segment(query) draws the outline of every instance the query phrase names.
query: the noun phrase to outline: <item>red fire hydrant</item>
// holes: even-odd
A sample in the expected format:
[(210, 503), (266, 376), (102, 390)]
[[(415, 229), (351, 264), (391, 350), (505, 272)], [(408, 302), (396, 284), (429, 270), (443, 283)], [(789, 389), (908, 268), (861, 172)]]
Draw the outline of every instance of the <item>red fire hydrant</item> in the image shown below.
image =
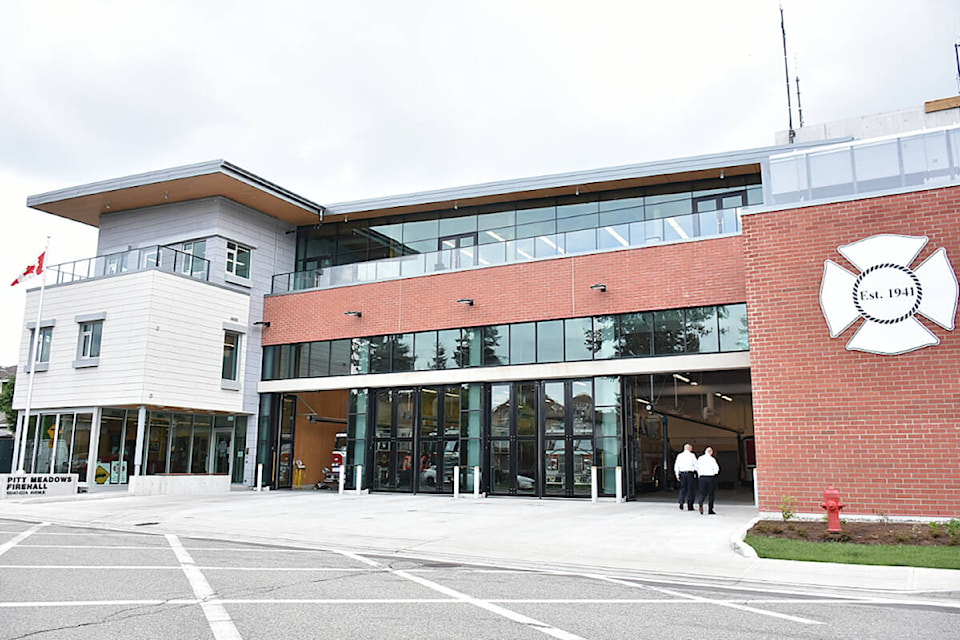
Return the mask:
[(840, 511), (844, 506), (840, 498), (840, 494), (838, 490), (832, 486), (829, 486), (824, 492), (824, 502), (819, 505), (827, 511), (828, 521), (828, 532), (833, 533), (841, 533), (840, 518)]

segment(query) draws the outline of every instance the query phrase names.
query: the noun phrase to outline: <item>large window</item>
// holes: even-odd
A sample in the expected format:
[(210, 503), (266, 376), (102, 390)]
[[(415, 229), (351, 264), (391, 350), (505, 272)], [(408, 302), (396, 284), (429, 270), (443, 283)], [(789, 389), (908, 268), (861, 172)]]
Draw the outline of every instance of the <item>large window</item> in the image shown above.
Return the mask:
[(746, 304), (737, 304), (627, 313), (615, 315), (562, 319), (489, 326), (460, 328), (404, 334), (360, 337), (340, 340), (265, 346), (263, 350), (263, 379), (268, 380), (425, 370), (648, 357), (679, 354), (747, 351), (749, 347)]
[(250, 278), (251, 249), (233, 242), (227, 242), (226, 267), (227, 273), (243, 278)]
[(183, 254), (176, 256), (181, 260), (180, 271), (185, 274), (193, 276), (203, 272), (206, 268), (206, 262), (205, 258), (206, 244), (206, 240), (197, 240), (193, 241), (182, 243), (182, 250)]
[(101, 339), (103, 321), (93, 321), (80, 324), (80, 336), (79, 355), (80, 359), (98, 358), (100, 354)]
[[(34, 361), (37, 371), (46, 370), (50, 359), (50, 349), (52, 341), (53, 326), (41, 326), (39, 330), (33, 329), (30, 330), (30, 350), (34, 355)], [(39, 332), (39, 341), (36, 339)]]
[(238, 380), (240, 351), (242, 337), (240, 333), (227, 330), (224, 333), (222, 368), (222, 380), (233, 381)]

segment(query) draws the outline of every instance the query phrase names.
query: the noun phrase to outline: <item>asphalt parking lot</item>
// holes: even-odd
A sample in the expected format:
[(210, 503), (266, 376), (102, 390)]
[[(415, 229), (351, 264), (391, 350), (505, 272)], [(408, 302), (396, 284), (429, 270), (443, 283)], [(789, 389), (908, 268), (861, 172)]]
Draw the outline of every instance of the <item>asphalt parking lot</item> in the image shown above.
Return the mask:
[(195, 538), (166, 533), (131, 532), (0, 519), (0, 639), (209, 638), (216, 640), (263, 638), (489, 638), (634, 639), (640, 637), (699, 638), (951, 638), (960, 623), (960, 605), (956, 601), (890, 597), (886, 594), (796, 593), (772, 588), (759, 590), (712, 584), (710, 580), (647, 580), (605, 571), (571, 571), (552, 568), (517, 569), (361, 553), (346, 548), (322, 549)]

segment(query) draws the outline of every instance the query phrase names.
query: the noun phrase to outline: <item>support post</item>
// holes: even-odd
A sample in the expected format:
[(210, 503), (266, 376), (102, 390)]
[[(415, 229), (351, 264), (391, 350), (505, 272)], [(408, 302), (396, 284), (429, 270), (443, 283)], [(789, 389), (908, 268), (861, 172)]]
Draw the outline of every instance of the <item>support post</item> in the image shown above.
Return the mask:
[(137, 476), (141, 475), (143, 447), (146, 425), (146, 405), (140, 405), (138, 412), (137, 430), (136, 441), (136, 448), (134, 456), (134, 475)]
[(256, 473), (256, 491), (261, 493), (262, 489), (263, 464), (258, 462)]
[(459, 498), (460, 490), (460, 466), (456, 464), (453, 468), (453, 485), (454, 498)]
[(473, 467), (474, 473), (474, 498), (479, 500), (480, 496), (481, 471), (479, 466)]
[(622, 466), (616, 466), (616, 501), (619, 505), (619, 503), (623, 502), (623, 491), (622, 470)]
[(598, 502), (598, 488), (597, 467), (592, 465), (590, 469), (591, 479), (591, 498), (594, 503)]
[(362, 465), (357, 465), (355, 468), (355, 492), (357, 496), (361, 495), (362, 489)]
[(338, 468), (338, 494), (343, 495), (345, 491), (345, 478), (346, 474), (345, 470), (346, 464), (343, 460)]

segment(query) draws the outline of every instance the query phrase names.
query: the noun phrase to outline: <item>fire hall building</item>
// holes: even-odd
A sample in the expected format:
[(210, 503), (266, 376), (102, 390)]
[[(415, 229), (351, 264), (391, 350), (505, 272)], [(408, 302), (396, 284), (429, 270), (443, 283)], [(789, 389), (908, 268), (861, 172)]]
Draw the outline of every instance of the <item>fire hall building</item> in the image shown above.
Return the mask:
[[(960, 339), (955, 330), (958, 288), (954, 265), (960, 255), (960, 104), (928, 106), (914, 130), (877, 137), (827, 131), (772, 147), (335, 204), (317, 204), (224, 161), (202, 163), (32, 196), (28, 206), (101, 228), (96, 258), (49, 268), (42, 317), (36, 322), (40, 290), (28, 292), (19, 370), (35, 368), (30, 423), (18, 426), (26, 470), (74, 472), (92, 488), (155, 476), (221, 476), (250, 486), (260, 465), (264, 483), (278, 489), (323, 485), (336, 453), (344, 454), (346, 485), (376, 492), (453, 493), (454, 485), (492, 495), (575, 498), (673, 490), (672, 460), (686, 442), (716, 450), (722, 487), (754, 486), (760, 512), (777, 512), (783, 496), (796, 497), (798, 512), (817, 513), (825, 486), (839, 487), (849, 515), (951, 518), (960, 514), (960, 496), (928, 490), (960, 478), (956, 378)], [(13, 406), (24, 409), (28, 385), (20, 384)]]

